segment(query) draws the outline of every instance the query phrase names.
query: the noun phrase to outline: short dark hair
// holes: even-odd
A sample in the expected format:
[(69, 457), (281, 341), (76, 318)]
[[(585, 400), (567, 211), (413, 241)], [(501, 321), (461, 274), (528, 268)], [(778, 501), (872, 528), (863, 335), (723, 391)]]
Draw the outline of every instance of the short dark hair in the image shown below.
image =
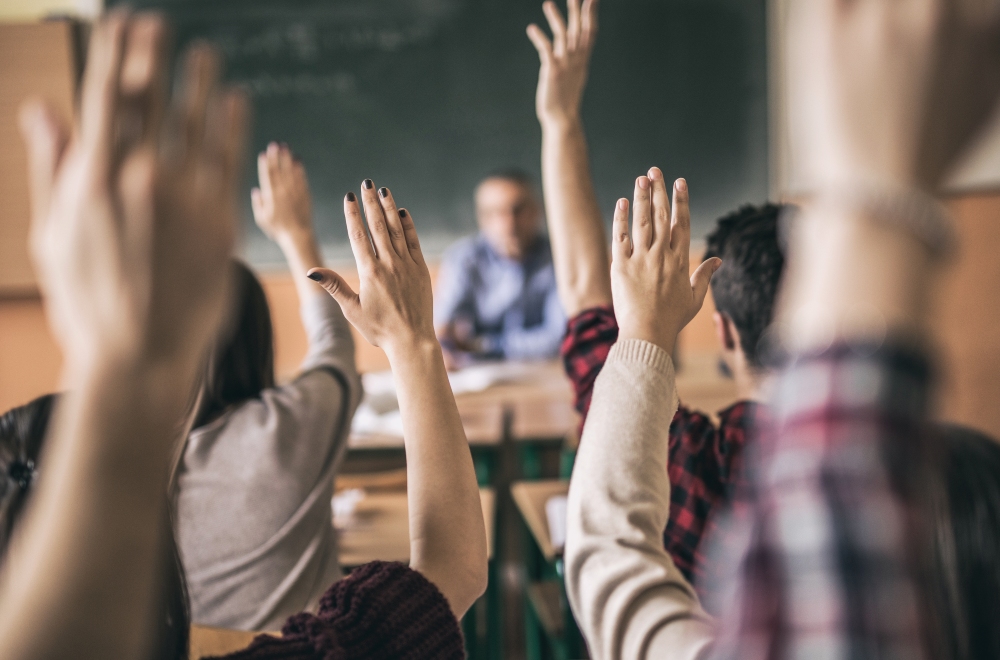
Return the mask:
[(532, 193), (537, 194), (535, 177), (523, 169), (515, 167), (506, 167), (493, 170), (480, 180), (480, 183), (493, 179), (499, 179), (516, 183), (532, 191)]
[(785, 262), (779, 239), (779, 216), (791, 206), (768, 203), (761, 206), (747, 205), (717, 221), (716, 229), (707, 237), (707, 248), (703, 258), (720, 257), (724, 265), (713, 275), (711, 287), (716, 309), (732, 321), (739, 333), (742, 348), (751, 366), (762, 367), (765, 350), (761, 341), (772, 320), (776, 297)]
[(258, 398), (263, 390), (275, 386), (273, 333), (269, 307), (264, 289), (250, 268), (234, 258), (232, 265), (234, 276), (233, 286), (236, 298), (228, 333), (223, 334), (208, 358), (204, 372), (202, 391), (192, 428), (198, 428), (216, 419), (231, 407), (248, 400)]

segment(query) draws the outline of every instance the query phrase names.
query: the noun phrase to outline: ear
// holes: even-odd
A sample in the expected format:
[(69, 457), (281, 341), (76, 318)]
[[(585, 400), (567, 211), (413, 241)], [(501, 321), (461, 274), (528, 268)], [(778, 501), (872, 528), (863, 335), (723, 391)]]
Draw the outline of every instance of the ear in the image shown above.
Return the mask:
[(738, 339), (737, 332), (730, 319), (719, 312), (715, 311), (712, 316), (717, 338), (721, 347), (728, 352), (734, 351), (738, 345)]

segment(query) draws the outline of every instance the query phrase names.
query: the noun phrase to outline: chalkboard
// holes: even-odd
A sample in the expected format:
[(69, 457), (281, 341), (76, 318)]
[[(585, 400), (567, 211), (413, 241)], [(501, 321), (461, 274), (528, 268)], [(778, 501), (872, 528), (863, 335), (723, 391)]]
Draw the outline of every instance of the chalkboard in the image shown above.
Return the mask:
[[(272, 140), (288, 143), (308, 167), (319, 234), (328, 255), (348, 255), (341, 197), (367, 177), (392, 188), (397, 199), (412, 211), (426, 249), (433, 254), (458, 236), (475, 230), (472, 190), (482, 175), (512, 165), (539, 174), (540, 131), (533, 111), (538, 59), (523, 30), (530, 22), (544, 23), (540, 0), (306, 0), (266, 2), (262, 0), (130, 0), (133, 7), (157, 7), (173, 18), (179, 47), (199, 37), (216, 43), (227, 57), (227, 79), (243, 84), (254, 98), (253, 154)], [(765, 0), (605, 0), (600, 10), (601, 29), (583, 110), (599, 198), (609, 223), (615, 198), (631, 194), (633, 179), (655, 163), (670, 177), (686, 175), (691, 185), (695, 234), (703, 233), (718, 215), (747, 201), (760, 202), (767, 196), (767, 77)], [(280, 261), (280, 254), (253, 225), (248, 198), (256, 173), (248, 164), (245, 194), (246, 256), (257, 265)]]

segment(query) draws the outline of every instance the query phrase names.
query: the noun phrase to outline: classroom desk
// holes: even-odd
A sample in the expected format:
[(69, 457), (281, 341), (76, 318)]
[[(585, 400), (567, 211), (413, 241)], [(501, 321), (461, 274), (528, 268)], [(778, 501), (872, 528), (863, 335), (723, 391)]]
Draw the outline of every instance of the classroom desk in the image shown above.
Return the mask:
[[(487, 447), (499, 445), (504, 438), (504, 417), (505, 409), (501, 402), (484, 399), (466, 401), (456, 398), (462, 423), (470, 446), (477, 447)], [(402, 449), (404, 445), (403, 436), (386, 434), (364, 434), (352, 433), (348, 440), (349, 450), (362, 450)]]
[[(366, 493), (365, 497), (357, 504), (353, 515), (343, 520), (337, 518), (341, 564), (346, 567), (358, 566), (375, 560), (408, 562), (410, 553), (408, 519), (407, 497), (405, 492), (391, 491)], [(489, 488), (481, 488), (480, 497), (487, 535), (488, 555), (492, 559), (495, 512), (495, 492)]]
[(556, 480), (522, 481), (511, 484), (510, 488), (513, 499), (520, 513), (545, 559), (551, 562), (562, 554), (562, 547), (557, 548), (553, 546), (546, 511), (546, 504), (551, 497), (568, 494), (569, 480)]

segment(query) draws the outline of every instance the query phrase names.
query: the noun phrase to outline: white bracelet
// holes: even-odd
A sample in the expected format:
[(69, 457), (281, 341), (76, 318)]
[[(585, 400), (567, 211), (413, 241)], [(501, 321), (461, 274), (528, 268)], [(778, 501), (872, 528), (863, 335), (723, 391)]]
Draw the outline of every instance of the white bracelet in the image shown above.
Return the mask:
[(844, 187), (822, 195), (819, 201), (823, 206), (845, 208), (863, 212), (867, 218), (884, 225), (909, 232), (923, 244), (935, 259), (944, 260), (950, 257), (957, 251), (958, 241), (950, 216), (943, 205), (927, 193), (915, 188), (861, 184)]

